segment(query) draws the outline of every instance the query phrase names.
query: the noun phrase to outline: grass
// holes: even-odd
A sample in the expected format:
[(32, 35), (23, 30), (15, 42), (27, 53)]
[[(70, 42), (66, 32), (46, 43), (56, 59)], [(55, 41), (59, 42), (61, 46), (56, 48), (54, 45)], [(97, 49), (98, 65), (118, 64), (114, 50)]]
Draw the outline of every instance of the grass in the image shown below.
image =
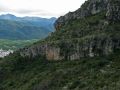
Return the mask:
[(12, 40), (4, 39), (0, 39), (0, 48), (4, 49), (5, 50), (10, 50), (8, 49), (14, 50), (18, 50), (16, 49), (22, 48), (28, 45), (32, 44), (37, 41), (37, 39), (29, 40)]

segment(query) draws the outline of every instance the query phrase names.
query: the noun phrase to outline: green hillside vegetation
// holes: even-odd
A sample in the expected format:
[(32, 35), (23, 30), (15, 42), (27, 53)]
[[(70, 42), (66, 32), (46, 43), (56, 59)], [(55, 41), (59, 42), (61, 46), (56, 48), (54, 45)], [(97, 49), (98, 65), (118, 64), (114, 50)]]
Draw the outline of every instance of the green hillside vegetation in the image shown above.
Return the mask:
[[(28, 57), (24, 58), (20, 57), (19, 52), (11, 56), (11, 55), (0, 61), (0, 78), (0, 90), (119, 90), (120, 88), (120, 73), (119, 69), (120, 59), (119, 50), (114, 50), (115, 53), (105, 57), (105, 56), (90, 58), (81, 58), (81, 60), (69, 61), (70, 60), (56, 61), (47, 61), (46, 58), (39, 56), (33, 59), (28, 59)], [(58, 45), (62, 43), (63, 50), (67, 50), (67, 49), (62, 42), (67, 41), (65, 40), (70, 41), (75, 44), (76, 40), (77, 40), (81, 42), (89, 39), (93, 37), (98, 37), (102, 38), (107, 37), (113, 37), (115, 34), (115, 38), (119, 38), (119, 33), (118, 29), (119, 27), (119, 23), (108, 25), (110, 26), (104, 27), (104, 31), (101, 26), (97, 26), (99, 22), (100, 23), (99, 19), (103, 19), (104, 21), (104, 14), (98, 14), (93, 16), (89, 17), (84, 20), (78, 20), (70, 21), (68, 25), (68, 26), (63, 27), (63, 30), (59, 31), (57, 31), (54, 33), (49, 37), (44, 40), (38, 42), (33, 44), (45, 43), (49, 43), (53, 44)], [(89, 27), (89, 25), (92, 25), (92, 28)], [(95, 30), (99, 27), (100, 30)], [(81, 29), (82, 30), (83, 33), (81, 33)], [(81, 28), (80, 30), (79, 28), (80, 26)], [(114, 34), (113, 32), (114, 29)]]
[[(67, 22), (67, 25), (63, 26), (60, 30), (53, 33), (52, 34), (52, 35), (44, 40), (44, 41), (48, 42), (46, 41), (50, 42), (48, 41), (52, 42), (51, 41), (68, 40), (79, 39), (84, 41), (84, 39), (90, 39), (90, 38), (99, 36), (102, 38), (111, 36), (110, 37), (116, 36), (115, 37), (119, 38), (120, 30), (119, 32), (120, 25), (119, 21), (118, 23), (112, 23), (110, 24), (109, 22), (109, 25), (105, 24), (107, 25), (103, 25), (106, 20), (105, 17), (105, 13), (103, 12), (89, 17), (87, 17), (83, 19), (71, 20)], [(101, 37), (102, 34), (103, 37)]]
[[(107, 38), (108, 40), (110, 39), (116, 41), (120, 39), (120, 22), (112, 23), (110, 23), (106, 22), (105, 13), (106, 12), (103, 12), (101, 13), (87, 17), (83, 19), (72, 20), (68, 21), (66, 25), (61, 28), (60, 30), (55, 32), (51, 34), (52, 35), (43, 40), (35, 43), (33, 44), (38, 44), (42, 43), (40, 44), (48, 43), (53, 46), (58, 47), (60, 47), (62, 49), (61, 52), (62, 54), (72, 52), (74, 52), (74, 44), (78, 44), (80, 45), (82, 44), (91, 42), (95, 40), (98, 41), (103, 40), (103, 44), (106, 42), (104, 42)], [(97, 53), (101, 53), (101, 51), (100, 50), (96, 50)], [(102, 23), (105, 22), (107, 23)]]
[(0, 74), (0, 90), (105, 90), (119, 90), (120, 88), (120, 70), (119, 72), (120, 65), (119, 67), (120, 61), (120, 57), (119, 52), (114, 53), (116, 54), (112, 54), (107, 57), (100, 57), (88, 58), (84, 58), (80, 60), (72, 61), (64, 60), (66, 61), (48, 61), (44, 58), (40, 57), (42, 58), (37, 57), (37, 58), (33, 60), (29, 60), (28, 58), (22, 58), (15, 55), (16, 56), (10, 56), (0, 62), (0, 69), (1, 67)]
[(30, 45), (39, 40), (35, 39), (31, 40), (12, 40), (4, 39), (0, 39), (0, 48), (4, 50), (10, 50), (8, 49), (14, 50), (18, 50), (16, 49), (22, 48), (26, 46)]

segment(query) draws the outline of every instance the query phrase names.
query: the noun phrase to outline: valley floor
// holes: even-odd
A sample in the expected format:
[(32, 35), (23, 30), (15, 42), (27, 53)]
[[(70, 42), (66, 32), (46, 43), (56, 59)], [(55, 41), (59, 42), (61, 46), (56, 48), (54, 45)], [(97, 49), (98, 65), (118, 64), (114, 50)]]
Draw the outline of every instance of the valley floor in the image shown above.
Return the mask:
[(22, 48), (28, 45), (30, 45), (37, 41), (38, 41), (38, 39), (26, 40), (14, 40), (4, 39), (0, 39), (0, 48), (4, 49), (5, 50), (10, 50), (8, 49), (12, 50), (16, 50), (20, 48)]

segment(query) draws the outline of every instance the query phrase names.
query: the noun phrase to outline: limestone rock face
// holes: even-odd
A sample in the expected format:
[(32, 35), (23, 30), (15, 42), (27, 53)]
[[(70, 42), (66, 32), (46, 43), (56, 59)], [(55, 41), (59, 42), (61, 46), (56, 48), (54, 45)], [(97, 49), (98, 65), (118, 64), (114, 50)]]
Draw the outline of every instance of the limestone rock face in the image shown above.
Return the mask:
[(116, 39), (109, 38), (105, 37), (107, 38), (102, 38), (98, 37), (100, 38), (95, 37), (85, 41), (81, 44), (80, 42), (79, 44), (79, 40), (75, 43), (69, 42), (65, 43), (67, 42), (61, 43), (66, 46), (62, 47), (58, 45), (57, 47), (53, 45), (48, 44), (42, 45), (33, 46), (25, 50), (22, 50), (20, 53), (20, 54), (22, 57), (26, 57), (26, 56), (30, 58), (33, 58), (37, 56), (45, 56), (47, 60), (76, 60), (81, 58), (82, 57), (88, 57), (101, 56), (108, 55), (108, 54), (113, 52), (116, 49), (120, 49), (120, 38)]
[(60, 30), (64, 25), (66, 25), (69, 20), (80, 19), (81, 17), (81, 19), (86, 17), (89, 16), (94, 15), (101, 12), (106, 12), (106, 18), (110, 21), (120, 21), (120, 1), (118, 0), (89, 0), (85, 2), (81, 7), (82, 8), (80, 8), (74, 12), (70, 12), (64, 16), (62, 16), (59, 18), (58, 19), (55, 23), (55, 26), (56, 30)]
[(47, 44), (43, 44), (45, 45), (38, 45), (32, 46), (28, 48), (21, 49), (20, 51), (20, 55), (23, 57), (33, 58), (39, 56), (44, 56), (46, 59), (51, 60), (60, 60), (60, 57), (62, 59), (59, 54), (60, 54), (60, 48), (53, 47)]
[(115, 21), (120, 22), (120, 1), (118, 0), (112, 0), (114, 1), (111, 0), (109, 4), (108, 2), (106, 17), (107, 15), (107, 19), (112, 22), (117, 22)]
[(70, 12), (68, 13), (64, 16), (62, 16), (59, 18), (58, 19), (55, 23), (55, 27), (57, 31), (58, 30), (63, 26), (68, 23), (66, 22), (73, 19), (78, 19), (86, 17), (92, 15), (99, 13), (106, 10), (107, 9), (108, 1), (109, 0), (89, 0), (85, 2), (81, 7), (82, 8), (80, 8), (74, 12)]

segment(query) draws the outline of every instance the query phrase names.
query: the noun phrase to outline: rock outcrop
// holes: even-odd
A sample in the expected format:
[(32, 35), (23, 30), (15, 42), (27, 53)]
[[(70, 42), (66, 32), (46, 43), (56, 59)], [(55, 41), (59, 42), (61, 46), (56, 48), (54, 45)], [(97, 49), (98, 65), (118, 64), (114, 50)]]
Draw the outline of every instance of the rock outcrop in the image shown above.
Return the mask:
[(81, 7), (82, 8), (80, 8), (74, 12), (70, 12), (65, 15), (66, 16), (61, 16), (60, 19), (59, 17), (55, 23), (55, 26), (56, 30), (60, 30), (63, 26), (67, 24), (69, 20), (80, 19), (93, 15), (94, 15), (101, 12), (106, 12), (106, 18), (110, 21), (120, 21), (120, 1), (118, 0), (89, 0), (85, 2)]
[(54, 47), (49, 45), (49, 44), (46, 44), (42, 45), (38, 45), (32, 46), (28, 48), (23, 48), (25, 49), (20, 50), (20, 55), (23, 57), (33, 58), (38, 56), (42, 56), (48, 59), (49, 60), (60, 60), (60, 54), (59, 56), (60, 52), (60, 48)]
[(115, 21), (120, 22), (120, 1), (118, 0), (113, 0), (109, 1), (109, 2), (107, 6), (107, 11), (106, 15), (108, 20), (112, 22), (117, 22)]
[(70, 12), (68, 13), (64, 16), (62, 16), (56, 20), (58, 21), (55, 22), (55, 26), (56, 30), (59, 30), (63, 25), (64, 27), (65, 23), (66, 25), (68, 20), (78, 19), (82, 18), (81, 19), (85, 17), (93, 15), (106, 10), (108, 4), (108, 0), (89, 0), (85, 2), (81, 7), (82, 8), (80, 8), (74, 12)]
[(78, 60), (83, 57), (88, 57), (101, 56), (108, 55), (114, 51), (114, 50), (119, 49), (120, 49), (120, 38), (116, 39), (115, 39), (108, 37), (100, 38), (102, 37), (93, 37), (90, 39), (88, 39), (81, 43), (81, 41), (80, 40), (76, 40), (75, 44), (74, 42), (73, 44), (72, 41), (65, 41), (61, 43), (60, 41), (57, 45), (58, 46), (54, 45), (48, 44), (32, 46), (29, 48), (25, 49), (20, 52), (20, 54), (22, 57), (26, 57), (33, 58), (39, 56), (45, 56), (47, 60)]
[(13, 53), (13, 50), (6, 50), (0, 49), (0, 58), (4, 58), (4, 57), (9, 55), (9, 54)]

